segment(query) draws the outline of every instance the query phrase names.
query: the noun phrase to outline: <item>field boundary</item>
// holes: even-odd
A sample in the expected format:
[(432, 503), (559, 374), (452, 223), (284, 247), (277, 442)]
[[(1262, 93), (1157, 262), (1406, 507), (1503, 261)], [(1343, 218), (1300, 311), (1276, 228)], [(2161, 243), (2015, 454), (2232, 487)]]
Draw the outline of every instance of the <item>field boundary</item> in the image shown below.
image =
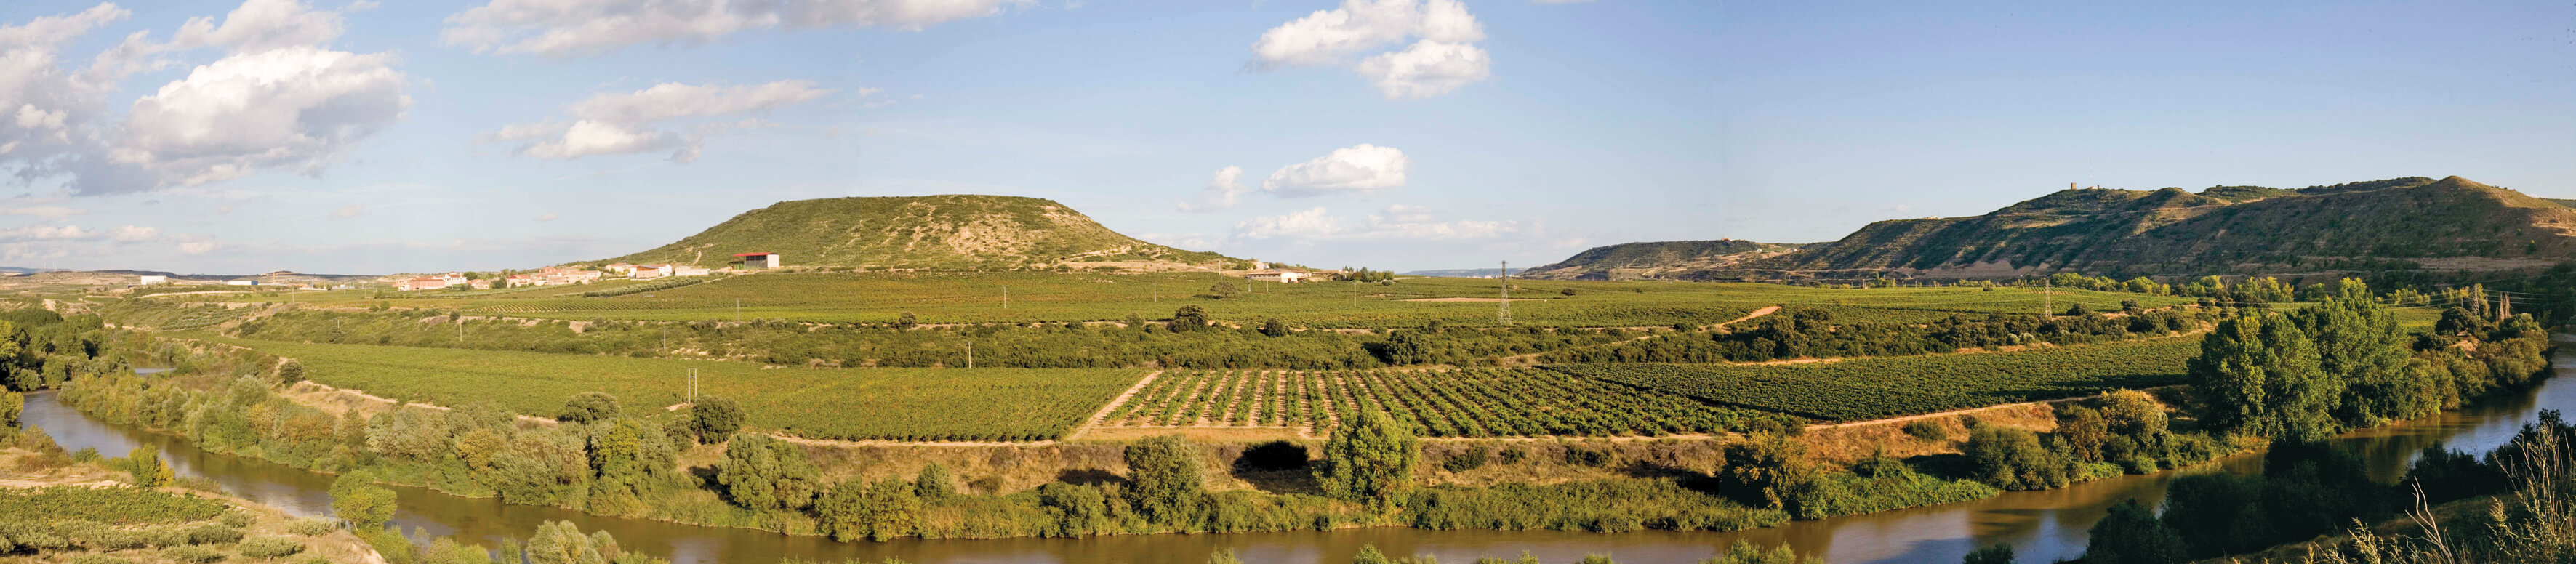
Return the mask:
[(1155, 370), (1147, 374), (1134, 384), (1107, 403), (1086, 419), (1084, 423), (1070, 430), (1062, 438), (1068, 440), (1079, 438), (1088, 431), (1098, 426), (1111, 414), (1163, 374), (1164, 370)]

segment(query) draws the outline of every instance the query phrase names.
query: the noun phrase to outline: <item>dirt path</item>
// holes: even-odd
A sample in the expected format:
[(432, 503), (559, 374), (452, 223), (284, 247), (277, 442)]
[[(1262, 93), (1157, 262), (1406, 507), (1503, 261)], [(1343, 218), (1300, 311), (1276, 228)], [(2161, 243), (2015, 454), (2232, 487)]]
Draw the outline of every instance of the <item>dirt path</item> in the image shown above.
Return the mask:
[(1155, 381), (1164, 371), (1157, 370), (1147, 374), (1136, 383), (1109, 402), (1087, 419), (1085, 423), (1066, 435), (1066, 439), (1080, 438), (1089, 431), (1102, 425), (1107, 417)]

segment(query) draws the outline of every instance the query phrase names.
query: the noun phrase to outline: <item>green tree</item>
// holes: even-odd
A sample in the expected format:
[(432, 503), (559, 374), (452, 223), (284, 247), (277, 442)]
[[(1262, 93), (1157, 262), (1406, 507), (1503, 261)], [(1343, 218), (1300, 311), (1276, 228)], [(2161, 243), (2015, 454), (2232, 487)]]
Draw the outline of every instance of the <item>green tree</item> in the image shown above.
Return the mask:
[(1266, 319), (1261, 325), (1259, 331), (1263, 335), (1271, 337), (1280, 337), (1288, 335), (1291, 332), (1289, 327), (1281, 320), (1275, 317), (1271, 317)]
[(583, 424), (616, 418), (620, 413), (621, 408), (617, 399), (610, 394), (595, 391), (579, 393), (569, 398), (555, 419), (560, 421)]
[(148, 488), (171, 485), (176, 481), (173, 468), (162, 460), (158, 451), (150, 447), (137, 447), (129, 452), (127, 468), (136, 486)]
[(1801, 558), (1792, 548), (1785, 544), (1780, 545), (1769, 551), (1764, 551), (1747, 541), (1737, 540), (1725, 552), (1704, 561), (1700, 564), (1823, 564), (1821, 559), (1811, 556)]
[(2416, 386), (2405, 368), (2412, 352), (2392, 310), (2374, 300), (2361, 282), (2347, 279), (2322, 305), (2297, 311), (2290, 316), (2315, 341), (2322, 373), (2348, 384), (2342, 387), (2335, 414), (2341, 422), (2355, 426), (2374, 426), (2393, 420), (2429, 415), (2438, 409), (2413, 391)]
[(1206, 564), (1244, 564), (1234, 553), (1231, 549), (1221, 548), (1211, 553)]
[(897, 329), (910, 329), (918, 326), (918, 317), (912, 312), (907, 311), (900, 314), (894, 325)]
[(1404, 365), (1426, 363), (1431, 361), (1432, 336), (1423, 330), (1395, 329), (1388, 332), (1387, 340), (1381, 347), (1381, 354), (1389, 364)]
[(1315, 474), (1328, 496), (1365, 504), (1381, 514), (1392, 512), (1411, 486), (1413, 474), (1420, 461), (1420, 444), (1411, 431), (1381, 411), (1367, 410), (1334, 431), (1324, 447), (1323, 458)]
[(2059, 424), (2054, 434), (2067, 448), (2071, 456), (2078, 462), (2099, 462), (2103, 460), (2103, 446), (2111, 437), (2108, 422), (2098, 410), (2078, 405), (2067, 404), (2060, 408), (2057, 418)]
[(729, 442), (725, 460), (718, 464), (717, 482), (736, 504), (755, 510), (800, 510), (810, 505), (818, 492), (820, 471), (801, 446), (765, 435), (739, 432)]
[(690, 409), (693, 428), (700, 442), (712, 444), (720, 442), (726, 437), (740, 430), (745, 419), (745, 412), (738, 402), (730, 398), (713, 396), (706, 396), (691, 405)]
[(863, 478), (851, 477), (836, 484), (815, 502), (814, 509), (818, 519), (818, 532), (827, 535), (840, 542), (853, 542), (868, 537), (867, 488)]
[(2135, 500), (2126, 500), (2112, 507), (2109, 513), (2089, 530), (2090, 540), (2082, 560), (2087, 564), (2171, 564), (2186, 561), (2185, 547), (2180, 537), (2156, 518), (2152, 511)]
[(1728, 444), (1723, 451), (1725, 464), (1718, 476), (1720, 490), (1749, 505), (1779, 508), (1797, 515), (1795, 489), (1816, 477), (1817, 469), (1806, 457), (1806, 444), (1779, 433), (1754, 433), (1744, 440)]
[(568, 521), (543, 523), (526, 547), (527, 561), (533, 564), (607, 564), (611, 561), (601, 550), (594, 538), (581, 532), (579, 527)]
[(1970, 437), (1962, 449), (1980, 480), (2005, 490), (2037, 490), (2061, 487), (2069, 482), (2068, 462), (2041, 445), (2035, 433), (2028, 430), (1997, 425), (1980, 425), (1971, 431)]
[(0, 391), (0, 430), (16, 429), (21, 426), (21, 420), (24, 409), (24, 399), (23, 394), (9, 391)]
[(2251, 315), (2244, 315), (2220, 321), (2211, 333), (2202, 339), (2200, 355), (2187, 361), (2187, 373), (2195, 391), (2201, 395), (2207, 407), (2202, 417), (2206, 425), (2217, 431), (2268, 435), (2270, 397), (2269, 367), (2272, 363), (2262, 335), (2263, 318)]
[(278, 381), (284, 385), (293, 385), (306, 379), (304, 366), (298, 361), (291, 358), (280, 362), (277, 368)]
[(334, 514), (344, 521), (348, 522), (353, 530), (365, 531), (380, 528), (394, 516), (397, 506), (397, 495), (391, 490), (374, 484), (374, 477), (371, 473), (354, 472), (344, 474), (335, 480), (330, 489)]
[(1229, 299), (1237, 297), (1240, 294), (1241, 290), (1236, 284), (1230, 281), (1221, 281), (1211, 286), (1210, 291), (1212, 295), (1220, 299)]
[(2014, 564), (2015, 557), (2012, 545), (2000, 542), (1993, 545), (1977, 548), (1966, 555), (1963, 560), (1963, 564)]
[(942, 464), (932, 463), (919, 472), (914, 481), (916, 495), (927, 503), (938, 503), (956, 495), (953, 479), (949, 471)]
[(868, 489), (865, 501), (868, 538), (880, 542), (913, 535), (922, 511), (922, 501), (915, 493), (915, 486), (902, 480), (890, 477), (880, 481)]
[(1126, 490), (1129, 503), (1151, 522), (1168, 524), (1181, 522), (1194, 512), (1203, 493), (1204, 471), (1196, 449), (1179, 435), (1162, 435), (1145, 439), (1125, 447), (1124, 454), (1132, 487)]
[(2302, 442), (2315, 442), (2330, 438), (2342, 428), (2333, 415), (2343, 396), (2344, 383), (2342, 379), (2323, 370), (2315, 341), (2294, 323), (2282, 323), (2282, 317), (2266, 320), (2262, 329), (2262, 338), (2268, 354), (2266, 398), (2271, 402), (2267, 409), (2278, 423), (2270, 426), (2279, 430), (2278, 436)]
[(1204, 309), (1197, 305), (1185, 305), (1177, 309), (1169, 325), (1169, 329), (1176, 332), (1192, 331), (1207, 327), (1208, 321)]

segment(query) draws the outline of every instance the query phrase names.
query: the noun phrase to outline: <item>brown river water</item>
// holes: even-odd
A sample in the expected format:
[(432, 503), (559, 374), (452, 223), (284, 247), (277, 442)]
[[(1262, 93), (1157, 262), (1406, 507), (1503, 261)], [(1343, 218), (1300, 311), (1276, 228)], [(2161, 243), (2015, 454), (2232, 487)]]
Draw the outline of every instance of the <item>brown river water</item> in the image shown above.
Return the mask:
[[(1371, 543), (1389, 554), (1435, 555), (1444, 562), (1465, 563), (1484, 556), (1515, 556), (1526, 551), (1549, 563), (1572, 562), (1588, 554), (1607, 554), (1626, 564), (1687, 563), (1707, 558), (1740, 539), (1768, 547), (1783, 542), (1837, 564), (1958, 562), (1972, 547), (2008, 541), (2024, 563), (2046, 563), (2081, 555), (2089, 526), (2116, 503), (2130, 499), (2159, 504), (2168, 481), (2184, 472), (2259, 472), (2260, 456), (2244, 455), (2181, 471), (2098, 481), (2052, 491), (2007, 493), (1985, 500), (1789, 524), (1783, 527), (1724, 533), (1651, 531), (1630, 533), (1431, 531), (1391, 527), (1318, 532), (1178, 535), (1129, 535), (1082, 539), (920, 540), (879, 543), (839, 543), (815, 537), (793, 537), (746, 529), (717, 528), (595, 516), (558, 508), (500, 504), (497, 500), (456, 497), (420, 488), (397, 488), (401, 508), (394, 522), (404, 530), (482, 539), (489, 546), (506, 537), (526, 537), (544, 521), (569, 520), (588, 530), (607, 530), (625, 546), (688, 563), (770, 564), (789, 556), (825, 561), (895, 557), (917, 564), (976, 563), (1065, 563), (1199, 564), (1215, 549), (1230, 548), (1245, 562), (1257, 564), (1340, 564)], [(327, 515), (329, 476), (267, 462), (200, 451), (177, 439), (104, 423), (61, 405), (47, 392), (28, 396), (25, 424), (43, 428), (68, 449), (90, 447), (114, 456), (141, 445), (159, 446), (181, 475), (210, 477), (233, 494), (302, 515)], [(2338, 440), (2359, 450), (2378, 479), (2393, 482), (2421, 448), (2441, 441), (2455, 449), (2482, 452), (2505, 442), (2541, 409), (2576, 409), (2576, 383), (2558, 376), (2523, 394), (2491, 398), (2476, 407), (2422, 420), (2348, 434)], [(2576, 371), (2574, 359), (2555, 368), (2561, 376)]]

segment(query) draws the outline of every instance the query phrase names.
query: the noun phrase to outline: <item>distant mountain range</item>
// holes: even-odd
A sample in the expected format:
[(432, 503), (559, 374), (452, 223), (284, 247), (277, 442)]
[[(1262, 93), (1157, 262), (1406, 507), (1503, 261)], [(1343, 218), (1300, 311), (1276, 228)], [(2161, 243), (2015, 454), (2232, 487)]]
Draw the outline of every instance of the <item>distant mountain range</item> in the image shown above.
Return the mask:
[(848, 266), (894, 269), (994, 270), (1122, 263), (1218, 265), (1240, 262), (1214, 253), (1188, 251), (1142, 241), (1105, 228), (1080, 212), (1048, 199), (982, 195), (934, 195), (901, 197), (854, 197), (788, 201), (743, 213), (699, 233), (661, 247), (612, 259), (616, 262), (693, 264), (717, 269), (734, 261), (736, 253), (779, 253), (787, 266)]
[(2489, 271), (2547, 266), (2576, 259), (2576, 210), (2569, 201), (2538, 198), (2454, 176), (2438, 180), (2413, 177), (2291, 189), (2224, 185), (2195, 193), (2176, 188), (2145, 190), (2066, 189), (1979, 216), (1878, 221), (1836, 241), (1803, 245), (1783, 252), (1757, 250), (1752, 242), (1644, 243), (1597, 248), (1557, 264), (1533, 269), (1531, 275), (1563, 278), (1634, 276), (1689, 279), (1779, 279), (1868, 277), (1883, 274), (1937, 278), (1994, 278), (2066, 271), (2121, 277), (2140, 275), (2331, 273), (2370, 270)]

